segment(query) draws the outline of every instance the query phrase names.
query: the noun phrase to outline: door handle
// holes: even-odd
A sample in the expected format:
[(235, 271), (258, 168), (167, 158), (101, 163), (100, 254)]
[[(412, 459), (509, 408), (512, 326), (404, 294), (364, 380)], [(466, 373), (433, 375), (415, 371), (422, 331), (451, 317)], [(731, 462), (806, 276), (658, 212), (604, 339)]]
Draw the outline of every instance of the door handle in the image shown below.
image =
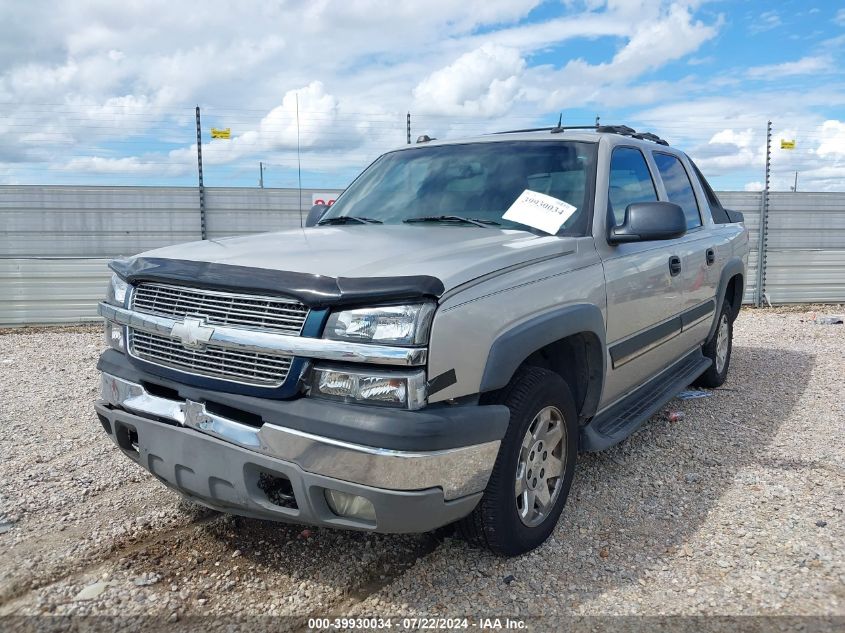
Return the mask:
[(706, 251), (706, 263), (708, 266), (712, 265), (715, 261), (716, 258), (714, 249), (710, 248), (709, 247)]
[(680, 274), (682, 269), (681, 260), (678, 256), (671, 256), (669, 259), (669, 268), (671, 276), (676, 276)]

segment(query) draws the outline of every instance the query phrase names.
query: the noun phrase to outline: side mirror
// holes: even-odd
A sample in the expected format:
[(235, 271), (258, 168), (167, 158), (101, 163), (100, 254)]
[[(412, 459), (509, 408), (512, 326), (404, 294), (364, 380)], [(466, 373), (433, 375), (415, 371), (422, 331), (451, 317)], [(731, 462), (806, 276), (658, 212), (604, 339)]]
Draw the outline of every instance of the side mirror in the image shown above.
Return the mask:
[(316, 204), (309, 211), (305, 221), (305, 227), (311, 227), (316, 226), (319, 221), (326, 213), (331, 208), (327, 205), (321, 204)]
[(674, 239), (683, 236), (686, 231), (686, 218), (682, 209), (679, 205), (670, 202), (661, 201), (643, 202), (629, 204), (626, 210), (623, 225), (612, 227), (609, 232), (608, 242), (612, 244), (627, 242), (631, 242)]

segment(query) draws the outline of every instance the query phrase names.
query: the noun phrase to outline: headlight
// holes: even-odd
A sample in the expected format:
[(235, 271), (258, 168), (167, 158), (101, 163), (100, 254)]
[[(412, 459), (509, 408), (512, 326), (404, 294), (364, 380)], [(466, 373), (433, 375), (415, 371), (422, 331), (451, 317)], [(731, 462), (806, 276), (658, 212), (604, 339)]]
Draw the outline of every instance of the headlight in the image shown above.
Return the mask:
[[(113, 274), (110, 280), (107, 288), (105, 302), (122, 308), (125, 304), (129, 288), (129, 284), (116, 274)], [(122, 352), (125, 352), (125, 328), (118, 324), (105, 320), (105, 341), (108, 346)]]
[(109, 283), (106, 294), (106, 303), (118, 306), (123, 307), (125, 303), (126, 297), (129, 287), (128, 283), (117, 275), (113, 274)]
[(418, 409), (426, 405), (426, 388), (425, 371), (419, 370), (407, 372), (343, 369), (317, 366), (313, 369), (310, 386), (312, 395), (348, 402), (354, 402), (412, 409)]
[(331, 313), (324, 331), (324, 338), (338, 340), (371, 343), (406, 345), (422, 345), (427, 343), (433, 314), (435, 307), (433, 303), (428, 302), (415, 304), (356, 309)]

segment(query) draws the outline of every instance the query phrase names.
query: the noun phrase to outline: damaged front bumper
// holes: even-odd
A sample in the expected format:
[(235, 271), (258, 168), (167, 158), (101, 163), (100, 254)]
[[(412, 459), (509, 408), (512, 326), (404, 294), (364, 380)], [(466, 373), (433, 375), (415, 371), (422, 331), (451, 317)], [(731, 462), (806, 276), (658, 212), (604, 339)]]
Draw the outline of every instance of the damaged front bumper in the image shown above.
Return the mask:
[[(174, 398), (154, 394), (140, 381), (102, 372), (102, 399), (94, 406), (104, 429), (119, 448), (168, 486), (211, 508), (251, 517), (394, 533), (428, 531), (467, 515), (478, 502), (492, 470), (499, 447), (499, 438), (474, 444), (431, 450), (396, 450), (337, 439), (262, 420), (248, 424), (209, 409), (206, 403), (171, 391)], [(364, 498), (371, 503), (375, 513), (366, 519), (338, 515), (327, 502), (327, 490)], [(475, 407), (480, 415), (490, 415), (494, 426), (504, 428), (502, 412), (493, 407)], [(333, 404), (312, 402), (307, 404), (316, 420), (338, 410), (320, 413), (314, 407), (337, 407)], [(293, 403), (277, 402), (281, 420)], [(419, 414), (422, 421), (434, 420), (431, 413)], [(401, 412), (405, 419), (417, 412)]]

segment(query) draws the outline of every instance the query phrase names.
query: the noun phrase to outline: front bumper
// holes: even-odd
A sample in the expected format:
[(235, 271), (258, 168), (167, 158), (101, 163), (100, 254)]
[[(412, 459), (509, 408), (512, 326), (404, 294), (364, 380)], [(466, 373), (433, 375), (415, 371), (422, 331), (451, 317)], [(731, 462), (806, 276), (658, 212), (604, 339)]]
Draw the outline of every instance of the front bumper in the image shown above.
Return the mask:
[[(220, 511), (261, 519), (391, 533), (424, 532), (452, 522), (470, 513), (481, 497), (481, 492), (450, 501), (444, 500), (442, 490), (436, 489), (410, 491), (386, 490), (340, 480), (309, 472), (290, 462), (268, 457), (187, 428), (165, 424), (110, 407), (102, 401), (95, 405), (100, 420), (112, 439), (124, 453), (155, 475), (161, 482), (200, 504)], [(325, 489), (333, 489), (364, 497), (374, 505), (375, 522), (339, 517), (331, 510), (325, 498)], [(288, 481), (293, 500), (280, 503), (262, 484), (262, 478)]]
[[(151, 394), (142, 384), (102, 372), (102, 399), (94, 406), (105, 430), (122, 451), (172, 488), (210, 508), (260, 518), (394, 533), (428, 531), (467, 515), (477, 503), (489, 477), (498, 452), (499, 440), (452, 448), (426, 451), (408, 451), (378, 448), (325, 437), (265, 422), (251, 426), (210, 411), (204, 403), (187, 399), (172, 399)], [(366, 498), (374, 505), (375, 522), (340, 517), (332, 512), (325, 499), (325, 489), (338, 490)], [(261, 483), (269, 480), (287, 480), (293, 499), (280, 505)]]

